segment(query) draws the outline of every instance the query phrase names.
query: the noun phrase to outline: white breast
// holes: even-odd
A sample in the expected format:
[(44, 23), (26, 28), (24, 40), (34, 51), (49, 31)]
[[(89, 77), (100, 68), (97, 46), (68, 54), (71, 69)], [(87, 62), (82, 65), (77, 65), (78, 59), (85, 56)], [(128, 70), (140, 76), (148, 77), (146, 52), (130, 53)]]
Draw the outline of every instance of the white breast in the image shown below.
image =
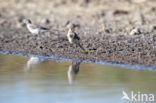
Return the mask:
[(28, 30), (33, 34), (39, 34), (39, 29), (37, 28), (33, 29), (29, 26), (31, 25), (27, 25)]
[(73, 35), (72, 31), (68, 31), (67, 37), (69, 42), (72, 43), (73, 43), (73, 38), (71, 38), (71, 35)]

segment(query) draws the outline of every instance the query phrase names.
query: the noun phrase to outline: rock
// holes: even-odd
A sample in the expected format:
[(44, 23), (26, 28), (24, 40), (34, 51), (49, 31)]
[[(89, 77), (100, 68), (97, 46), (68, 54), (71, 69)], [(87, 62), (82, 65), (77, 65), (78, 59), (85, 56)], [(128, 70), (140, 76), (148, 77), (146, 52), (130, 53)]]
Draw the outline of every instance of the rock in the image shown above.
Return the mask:
[(151, 10), (151, 11), (155, 12), (156, 11), (156, 7), (152, 7)]
[(51, 21), (47, 18), (45, 19), (43, 19), (42, 23), (46, 24), (50, 24)]
[(152, 30), (156, 30), (156, 26), (153, 26)]
[(3, 19), (0, 19), (0, 25), (5, 25), (3, 24), (7, 23), (7, 21)]
[(151, 32), (150, 33), (154, 36), (156, 36), (156, 26), (153, 26)]
[(80, 0), (79, 3), (80, 6), (83, 7), (87, 7), (90, 2), (90, 0)]
[(113, 13), (113, 15), (125, 15), (129, 14), (129, 12), (124, 10), (115, 10)]
[(109, 28), (104, 25), (106, 24), (102, 24), (100, 28), (100, 32), (111, 33), (112, 29), (113, 28)]
[(129, 34), (132, 35), (137, 35), (141, 34), (141, 32), (139, 28), (133, 28)]

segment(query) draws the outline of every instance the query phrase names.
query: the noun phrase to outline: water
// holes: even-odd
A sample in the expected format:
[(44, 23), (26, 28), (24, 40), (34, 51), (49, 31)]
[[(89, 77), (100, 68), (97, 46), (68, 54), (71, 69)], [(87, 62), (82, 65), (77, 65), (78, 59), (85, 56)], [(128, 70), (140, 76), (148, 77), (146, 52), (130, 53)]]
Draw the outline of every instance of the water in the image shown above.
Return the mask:
[(126, 100), (121, 100), (122, 95), (123, 97), (122, 91), (126, 91), (128, 94), (132, 91), (136, 92), (156, 94), (156, 72), (144, 69), (145, 70), (130, 69), (107, 65), (103, 65), (91, 63), (84, 63), (68, 61), (62, 61), (47, 59), (33, 57), (29, 57), (10, 55), (6, 55), (0, 54), (0, 103), (131, 103)]

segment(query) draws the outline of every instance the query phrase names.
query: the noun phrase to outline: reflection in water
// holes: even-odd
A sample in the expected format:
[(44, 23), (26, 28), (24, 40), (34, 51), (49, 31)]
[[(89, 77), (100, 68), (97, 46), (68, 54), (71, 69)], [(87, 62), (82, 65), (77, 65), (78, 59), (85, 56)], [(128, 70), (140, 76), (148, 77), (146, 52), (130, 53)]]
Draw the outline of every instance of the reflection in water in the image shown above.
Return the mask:
[[(83, 64), (73, 62), (74, 63), (70, 64), (71, 62), (66, 62), (58, 63), (60, 61), (45, 57), (45, 59), (42, 58), (32, 57), (28, 59), (26, 57), (11, 55), (0, 55), (0, 103), (49, 103), (49, 101), (56, 103), (102, 103), (128, 103), (132, 101), (126, 101), (121, 100), (122, 96), (123, 96), (122, 91), (129, 93), (132, 91), (137, 94), (145, 93), (154, 94), (156, 93), (156, 72), (145, 70), (139, 70), (129, 69), (112, 66), (104, 65), (100, 65), (92, 63), (81, 63)], [(68, 85), (68, 81), (65, 77), (69, 77), (69, 83), (72, 84), (75, 79), (80, 81), (74, 85)], [(28, 73), (23, 72), (23, 68), (25, 65), (28, 71), (31, 67), (32, 72), (26, 72)], [(48, 64), (44, 62), (48, 60)], [(25, 60), (28, 60), (26, 63)], [(80, 67), (83, 66), (83, 69)], [(36, 70), (32, 70), (33, 68), (35, 69)], [(81, 69), (81, 72), (78, 70)], [(35, 67), (37, 64), (37, 68)]]
[(68, 77), (69, 84), (73, 84), (73, 82), (74, 82), (77, 75), (79, 71), (79, 69), (81, 62), (72, 62), (72, 64), (70, 65), (67, 73)]
[[(73, 82), (74, 82), (79, 71), (80, 66), (81, 62), (76, 62), (72, 61), (72, 63), (69, 67), (69, 68), (67, 72), (69, 84), (73, 84)], [(48, 59), (37, 57), (29, 57), (31, 58), (27, 61), (26, 68), (25, 66), (24, 71), (28, 71), (40, 64), (46, 62), (50, 60), (54, 60), (52, 59)], [(56, 61), (55, 59), (54, 61)]]
[(26, 71), (28, 71), (34, 67), (40, 64), (41, 63), (46, 62), (48, 60), (44, 58), (34, 57), (30, 57), (30, 58), (27, 62), (26, 67), (23, 69)]

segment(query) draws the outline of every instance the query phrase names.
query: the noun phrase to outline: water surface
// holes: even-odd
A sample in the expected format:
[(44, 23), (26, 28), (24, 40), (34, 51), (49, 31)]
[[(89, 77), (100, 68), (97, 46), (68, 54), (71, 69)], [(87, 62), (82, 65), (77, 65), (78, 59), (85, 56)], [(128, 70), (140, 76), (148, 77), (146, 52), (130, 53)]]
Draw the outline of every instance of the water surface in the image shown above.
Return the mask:
[(155, 71), (131, 69), (118, 67), (107, 65), (102, 65), (91, 63), (84, 63), (68, 61), (58, 61), (50, 59), (46, 59), (34, 57), (29, 57), (10, 55), (6, 55), (0, 54), (0, 103), (131, 103), (125, 100), (121, 100), (122, 95), (122, 91), (126, 91), (128, 94), (132, 91), (146, 93), (156, 93), (156, 73)]

